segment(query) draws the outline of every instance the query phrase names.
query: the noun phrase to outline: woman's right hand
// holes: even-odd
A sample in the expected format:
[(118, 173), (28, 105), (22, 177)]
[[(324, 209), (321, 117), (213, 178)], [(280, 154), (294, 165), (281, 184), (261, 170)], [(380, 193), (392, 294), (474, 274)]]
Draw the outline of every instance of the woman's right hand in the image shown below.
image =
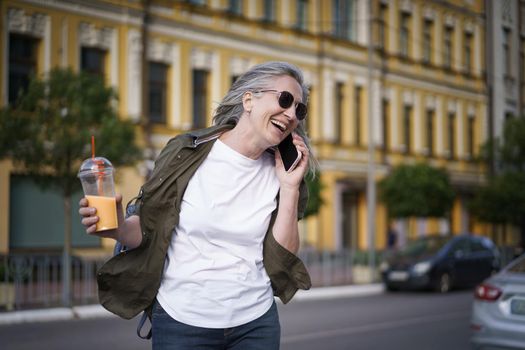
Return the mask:
[[(116, 229), (100, 231), (96, 232), (96, 225), (100, 218), (96, 214), (96, 208), (92, 207), (89, 207), (88, 201), (84, 196), (79, 202), (79, 213), (82, 218), (81, 221), (82, 224), (85, 228), (87, 233), (91, 235), (95, 235), (101, 237), (110, 238), (118, 240), (118, 230)], [(117, 212), (119, 223), (119, 227), (123, 218), (119, 217), (122, 216), (122, 196), (119, 194), (116, 195)]]

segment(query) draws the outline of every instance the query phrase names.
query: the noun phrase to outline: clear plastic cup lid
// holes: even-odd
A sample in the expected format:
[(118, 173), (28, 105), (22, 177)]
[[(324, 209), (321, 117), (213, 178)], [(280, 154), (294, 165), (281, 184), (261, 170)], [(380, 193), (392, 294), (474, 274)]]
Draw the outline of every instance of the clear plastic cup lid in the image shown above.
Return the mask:
[(84, 161), (81, 165), (80, 169), (78, 173), (78, 177), (81, 177), (85, 175), (100, 174), (107, 174), (113, 171), (113, 167), (110, 161), (103, 157), (96, 157), (94, 158), (89, 158)]

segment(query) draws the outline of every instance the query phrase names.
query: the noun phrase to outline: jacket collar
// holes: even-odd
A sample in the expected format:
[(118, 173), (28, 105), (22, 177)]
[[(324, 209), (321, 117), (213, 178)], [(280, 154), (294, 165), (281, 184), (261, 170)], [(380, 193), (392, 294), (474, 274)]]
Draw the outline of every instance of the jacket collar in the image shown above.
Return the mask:
[(196, 146), (200, 144), (216, 138), (220, 136), (223, 133), (234, 128), (236, 124), (230, 123), (222, 125), (217, 125), (203, 129), (195, 130), (188, 133), (193, 139), (193, 145)]

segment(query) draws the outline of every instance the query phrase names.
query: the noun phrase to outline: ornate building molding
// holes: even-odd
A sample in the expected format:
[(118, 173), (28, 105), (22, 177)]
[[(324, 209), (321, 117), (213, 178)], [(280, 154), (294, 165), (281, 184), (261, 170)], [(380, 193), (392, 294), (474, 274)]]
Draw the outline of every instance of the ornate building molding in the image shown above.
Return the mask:
[(428, 20), (433, 21), (436, 19), (436, 12), (432, 7), (426, 6), (423, 9), (423, 15), (424, 19)]
[(436, 98), (433, 96), (426, 96), (425, 103), (426, 110), (435, 110), (436, 108)]
[(101, 28), (96, 28), (92, 23), (81, 22), (79, 29), (79, 40), (81, 46), (95, 47), (99, 47), (104, 49), (111, 50), (112, 42), (114, 31), (112, 28), (105, 27)]
[(211, 71), (212, 69), (212, 65), (213, 57), (212, 53), (198, 48), (193, 48), (191, 54), (191, 56), (192, 68), (197, 69), (202, 69)]
[(403, 12), (408, 13), (412, 13), (413, 11), (413, 5), (411, 0), (402, 0), (400, 4), (400, 10)]
[(150, 41), (148, 48), (148, 59), (153, 61), (160, 62), (164, 63), (168, 65), (171, 65), (173, 61), (173, 44), (165, 42), (158, 40)]
[(239, 76), (243, 74), (244, 72), (248, 71), (252, 64), (251, 60), (247, 58), (235, 57), (233, 57), (230, 61), (230, 74), (234, 76)]
[(44, 37), (48, 16), (40, 13), (35, 13), (31, 15), (26, 15), (24, 10), (11, 8), (8, 11), (8, 31), (16, 33), (24, 34), (40, 38)]

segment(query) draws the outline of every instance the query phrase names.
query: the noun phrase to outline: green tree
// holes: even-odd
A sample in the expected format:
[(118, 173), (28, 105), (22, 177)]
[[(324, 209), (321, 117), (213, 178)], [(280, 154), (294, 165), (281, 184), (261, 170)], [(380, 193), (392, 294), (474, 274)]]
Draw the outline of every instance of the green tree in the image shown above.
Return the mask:
[(421, 217), (441, 217), (446, 215), (452, 206), (454, 198), (454, 192), (450, 184), (447, 172), (445, 170), (434, 168), (425, 164), (418, 164), (416, 165), (402, 165), (395, 167), (389, 175), (380, 181), (378, 188), (380, 197), (387, 207), (390, 217), (397, 218), (405, 218), (414, 216)]
[(107, 158), (116, 166), (131, 164), (140, 158), (140, 151), (135, 143), (135, 129), (131, 122), (119, 119), (113, 107), (117, 97), (113, 89), (106, 87), (100, 78), (84, 73), (78, 74), (69, 69), (54, 69), (43, 77), (32, 79), (26, 91), (21, 93), (15, 104), (0, 110), (0, 159), (8, 157), (38, 184), (42, 187), (53, 187), (62, 193), (64, 201), (65, 230), (64, 235), (64, 302), (69, 305), (70, 262), (72, 225), (70, 216), (71, 208), (71, 195), (79, 186), (77, 173), (82, 161), (91, 156), (91, 135), (95, 136), (97, 146), (96, 153)]
[(319, 210), (323, 203), (322, 199), (321, 194), (323, 187), (320, 178), (320, 174), (318, 173), (313, 176), (309, 173), (305, 178), (305, 180), (308, 190), (308, 201), (304, 216), (304, 218), (313, 215), (318, 214)]
[(482, 221), (494, 224), (512, 224), (521, 228), (521, 245), (525, 250), (525, 117), (508, 119), (505, 123), (502, 137), (486, 143), (483, 148), (485, 150), (483, 160), (490, 161), (489, 153), (494, 155), (495, 172), (488, 180), (486, 185), (480, 188), (471, 202), (470, 206), (475, 216)]

